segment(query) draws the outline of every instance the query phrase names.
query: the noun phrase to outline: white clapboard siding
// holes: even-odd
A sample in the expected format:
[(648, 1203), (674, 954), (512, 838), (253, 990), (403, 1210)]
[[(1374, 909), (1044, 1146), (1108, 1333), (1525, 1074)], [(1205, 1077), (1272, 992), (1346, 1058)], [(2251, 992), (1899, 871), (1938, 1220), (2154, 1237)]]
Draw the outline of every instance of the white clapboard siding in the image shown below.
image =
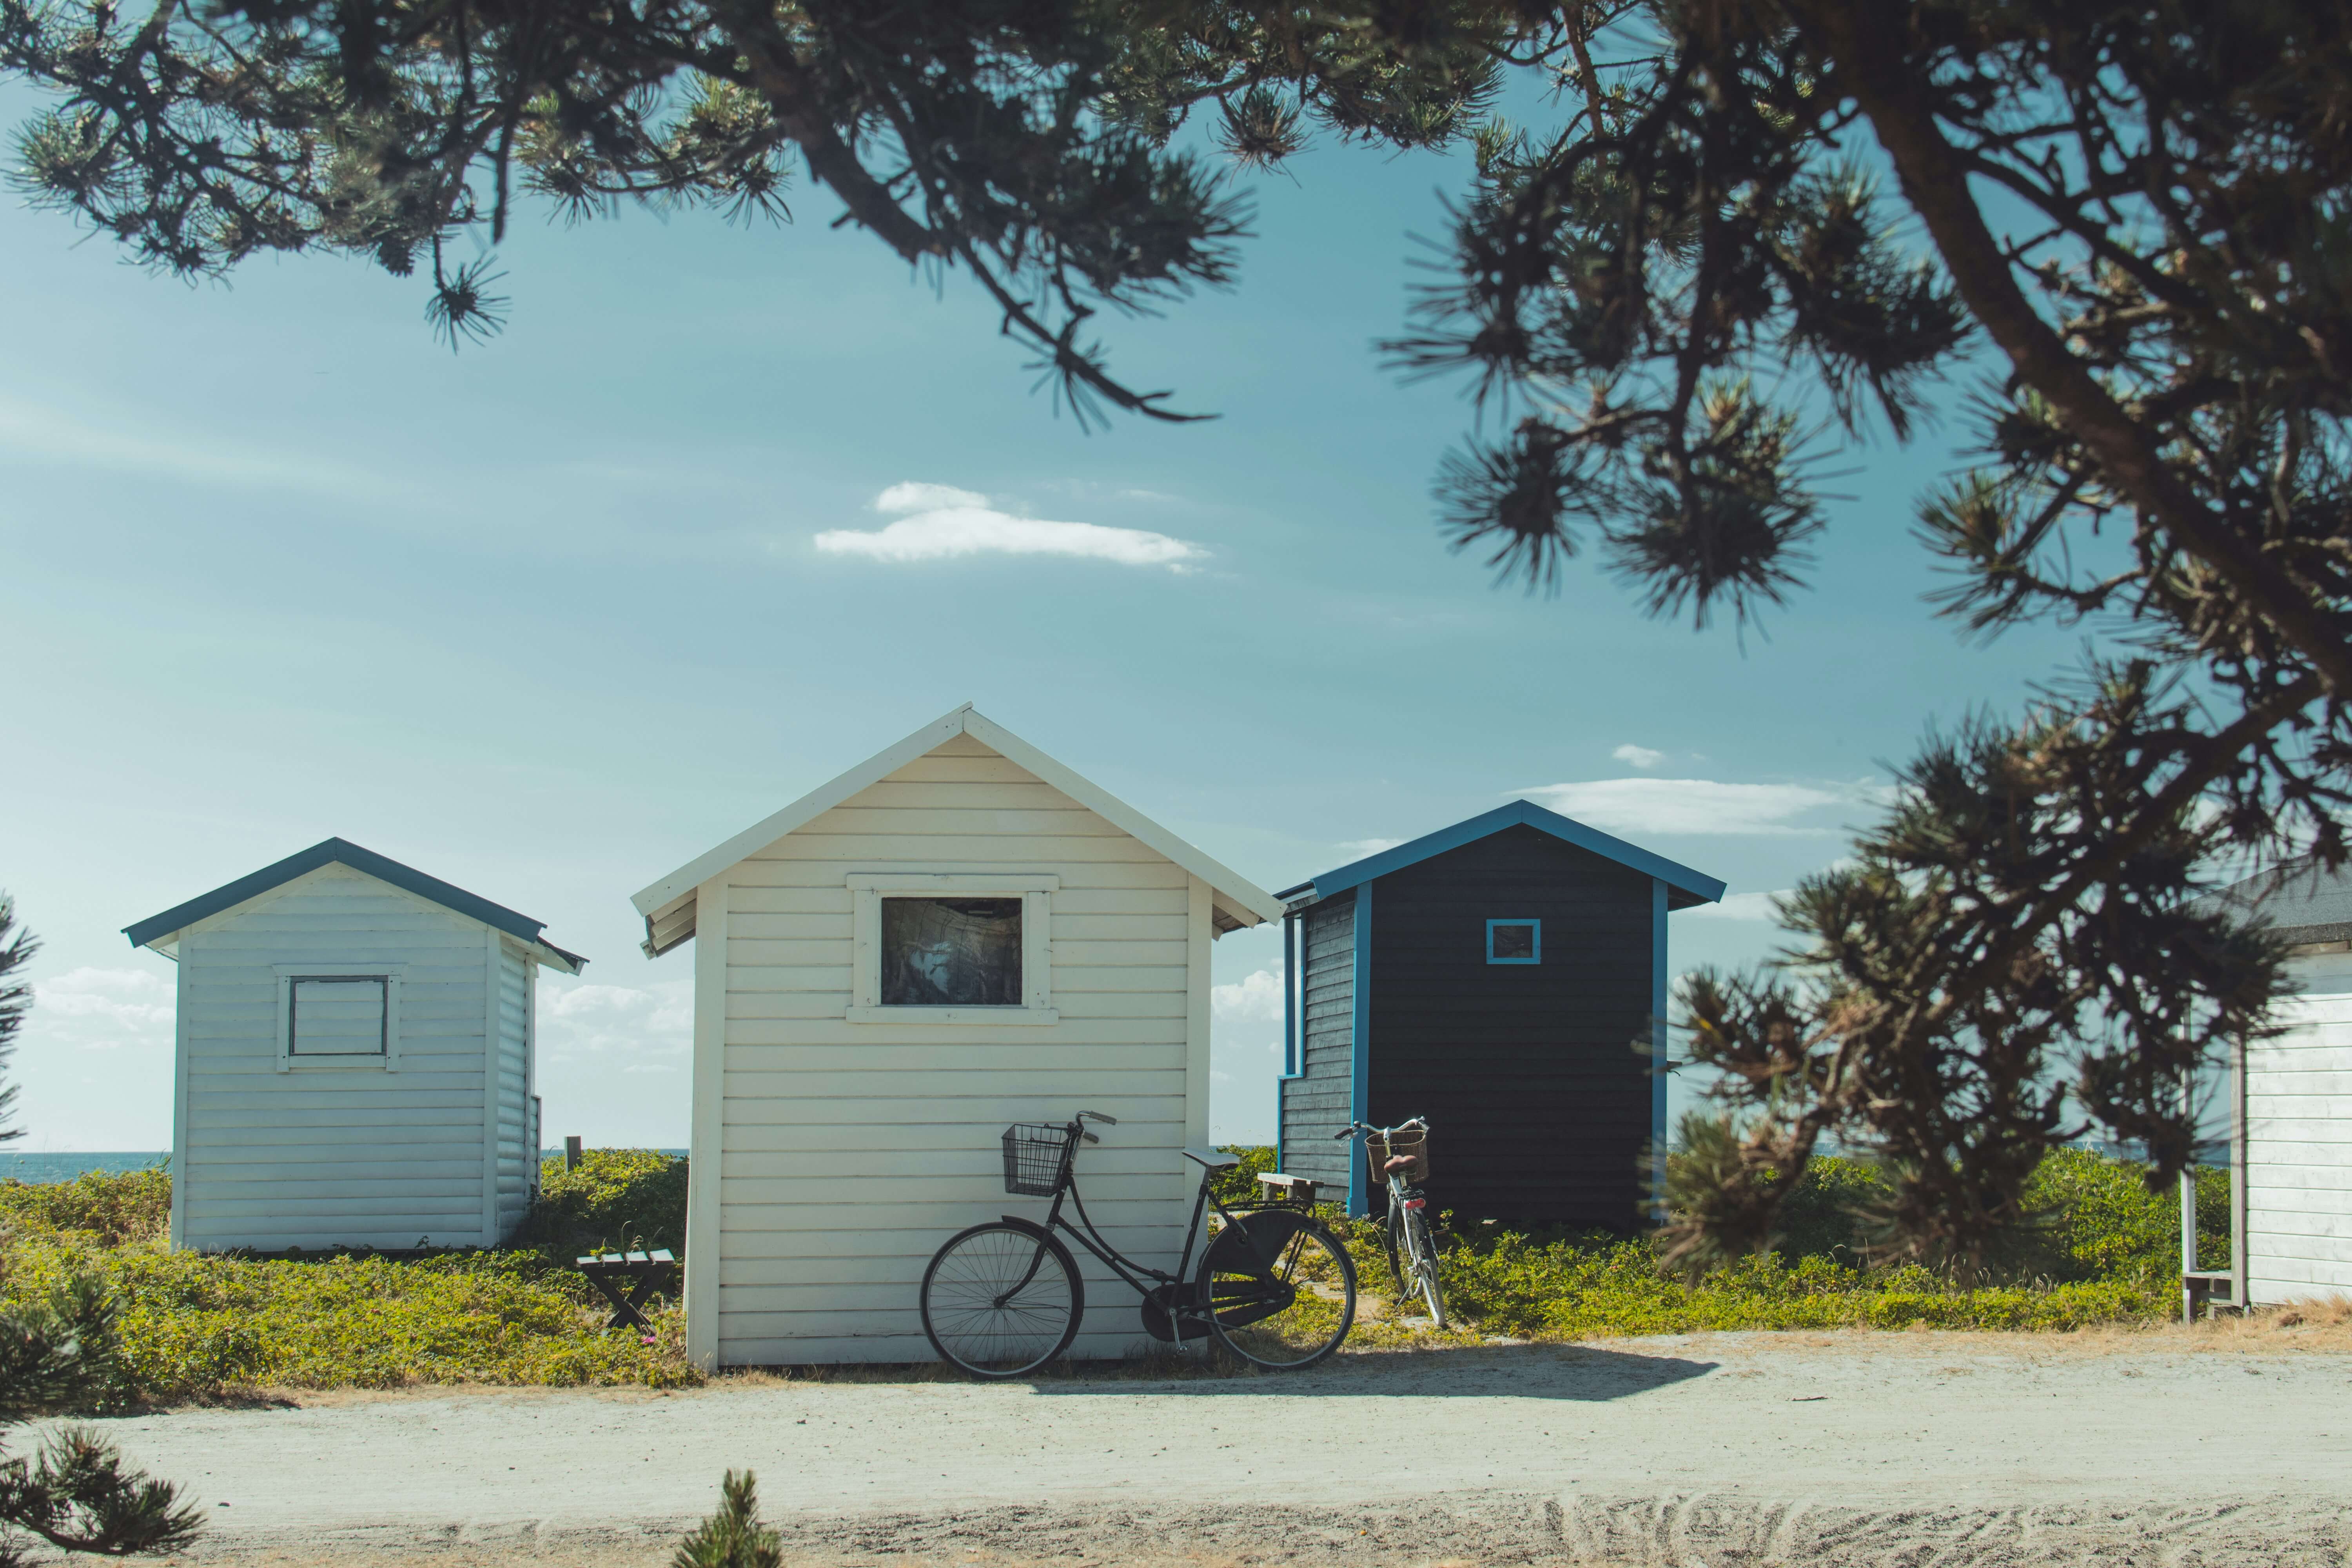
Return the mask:
[[(717, 1167), (716, 1357), (728, 1364), (931, 1358), (916, 1313), (920, 1278), (933, 1252), (955, 1231), (1010, 1212), (1043, 1219), (1046, 1203), (1003, 1191), (1001, 1135), (1009, 1121), (1063, 1120), (1088, 1109), (1120, 1118), (1078, 1155), (1081, 1191), (1107, 1237), (1139, 1260), (1172, 1268), (1181, 1246), (1196, 1175), (1181, 1156), (1190, 1122), (1202, 1118), (1192, 1015), (1194, 921), (1206, 931), (1206, 894), (1181, 867), (968, 735), (959, 734), (722, 873), (723, 914), (704, 903), (698, 940), (724, 952), (724, 994), (710, 1004), (724, 1041), (715, 1147), (695, 1151)], [(850, 1022), (853, 949), (851, 874), (896, 871), (1055, 875), (1049, 921), (1055, 1024), (1017, 1027)], [(1144, 1338), (1135, 1292), (1077, 1248), (1088, 1306), (1077, 1354), (1120, 1355)]]
[(538, 1157), (529, 1128), (532, 1009), (536, 963), (512, 942), (500, 942), (499, 973), (499, 1078), (497, 1143), (498, 1237), (504, 1241), (520, 1226), (529, 1206)]
[[(486, 925), (339, 863), (331, 863), (187, 928), (178, 939), (182, 1107), (176, 1165), (175, 1244), (197, 1248), (468, 1246), (499, 1239), (520, 1221), (528, 1197), (527, 1100), (530, 1073), (530, 989), (537, 961)], [(278, 1058), (279, 966), (347, 966), (352, 973), (394, 969), (394, 1050), (388, 1060)]]
[(2290, 962), (2300, 992), (2284, 1008), (2285, 1034), (2249, 1046), (2246, 1061), (2246, 1215), (2250, 1298), (2258, 1304), (2352, 1292), (2352, 953), (2306, 955)]

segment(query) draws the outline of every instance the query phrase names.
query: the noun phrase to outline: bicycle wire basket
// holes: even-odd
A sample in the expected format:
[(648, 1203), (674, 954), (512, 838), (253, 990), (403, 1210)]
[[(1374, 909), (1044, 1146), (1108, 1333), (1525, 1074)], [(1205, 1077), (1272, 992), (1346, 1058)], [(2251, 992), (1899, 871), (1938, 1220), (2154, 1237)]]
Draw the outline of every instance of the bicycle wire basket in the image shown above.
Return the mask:
[(1367, 1133), (1364, 1142), (1372, 1178), (1376, 1185), (1386, 1180), (1385, 1165), (1390, 1158), (1400, 1156), (1412, 1160), (1412, 1165), (1399, 1173), (1410, 1185), (1425, 1183), (1430, 1173), (1426, 1128), (1403, 1128), (1384, 1135), (1378, 1132)]
[(1073, 1142), (1070, 1128), (1061, 1124), (1014, 1124), (1007, 1128), (1002, 1137), (1005, 1191), (1010, 1194), (1049, 1197), (1058, 1191), (1070, 1160)]

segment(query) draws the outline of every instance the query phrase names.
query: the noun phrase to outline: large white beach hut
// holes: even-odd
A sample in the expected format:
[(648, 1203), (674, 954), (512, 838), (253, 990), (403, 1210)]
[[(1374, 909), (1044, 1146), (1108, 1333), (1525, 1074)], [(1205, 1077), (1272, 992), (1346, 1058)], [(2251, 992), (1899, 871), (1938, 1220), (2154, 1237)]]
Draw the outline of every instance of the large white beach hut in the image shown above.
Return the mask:
[(2283, 1034), (2245, 1046), (2233, 1088), (2243, 1099), (2234, 1109), (2238, 1248), (2246, 1300), (2256, 1305), (2332, 1296), (2352, 1297), (2352, 872), (2331, 875), (2308, 868), (2291, 868), (2248, 879), (2229, 889), (2222, 897), (2287, 943), (2294, 994), (2284, 1007)]
[(540, 965), (576, 974), (586, 961), (543, 940), (541, 922), (337, 837), (125, 929), (131, 942), (177, 960), (172, 1245), (200, 1249), (494, 1245), (509, 1236), (528, 1207), (538, 1168), (534, 995)]
[[(1180, 1250), (1198, 1173), (1181, 1152), (1208, 1140), (1211, 942), (1223, 932), (1281, 917), (1271, 896), (967, 706), (935, 721), (636, 894), (651, 955), (696, 942), (691, 1179), (686, 1288), (688, 1353), (705, 1365), (929, 1359), (916, 1303), (922, 1269), (939, 1245), (964, 1226), (1042, 1205), (1005, 1194), (999, 1139), (1006, 1125), (1097, 1110), (1120, 1119), (1079, 1156), (1081, 1189), (1104, 1233), (1129, 1256), (1169, 1268)], [(1089, 1285), (1077, 1355), (1115, 1354), (1142, 1338), (1136, 1295), (1085, 1260)]]

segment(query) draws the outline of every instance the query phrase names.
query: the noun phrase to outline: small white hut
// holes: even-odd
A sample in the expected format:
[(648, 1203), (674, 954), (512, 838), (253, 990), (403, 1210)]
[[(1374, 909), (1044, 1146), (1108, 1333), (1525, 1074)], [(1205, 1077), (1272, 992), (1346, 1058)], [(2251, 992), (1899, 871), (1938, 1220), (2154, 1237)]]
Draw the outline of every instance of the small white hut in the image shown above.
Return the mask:
[(533, 993), (539, 965), (577, 974), (585, 961), (542, 940), (541, 922), (335, 837), (124, 930), (131, 942), (177, 960), (172, 1239), (174, 1248), (263, 1250), (494, 1245), (509, 1237), (527, 1209), (539, 1171)]
[(2306, 868), (2271, 872), (2232, 886), (2222, 897), (2289, 944), (2288, 969), (2296, 991), (2284, 1011), (2285, 1032), (2245, 1047), (2232, 1086), (2239, 1101), (2232, 1109), (2238, 1268), (2243, 1270), (2243, 1300), (2258, 1305), (2333, 1295), (2352, 1297), (2352, 873), (2329, 876)]
[[(929, 1359), (916, 1305), (920, 1276), (935, 1248), (963, 1226), (1037, 1206), (1003, 1192), (1000, 1137), (1006, 1125), (1097, 1110), (1120, 1119), (1079, 1156), (1080, 1190), (1108, 1238), (1130, 1256), (1167, 1269), (1176, 1263), (1198, 1174), (1181, 1152), (1208, 1141), (1211, 942), (1223, 932), (1281, 917), (1272, 897), (968, 707), (950, 713), (636, 894), (653, 956), (698, 937), (686, 1294), (688, 1354), (705, 1365)], [(1142, 1337), (1136, 1295), (1082, 1257), (1088, 1286), (1077, 1355), (1115, 1355)]]

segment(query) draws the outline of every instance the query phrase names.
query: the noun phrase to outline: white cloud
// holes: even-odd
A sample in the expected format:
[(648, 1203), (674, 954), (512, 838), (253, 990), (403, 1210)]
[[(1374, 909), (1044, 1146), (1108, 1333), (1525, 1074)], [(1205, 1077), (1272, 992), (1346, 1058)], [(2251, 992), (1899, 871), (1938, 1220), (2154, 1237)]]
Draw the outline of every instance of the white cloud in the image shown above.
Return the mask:
[(1217, 1017), (1234, 1021), (1252, 1020), (1276, 1021), (1283, 1016), (1284, 990), (1281, 973), (1273, 970), (1259, 970), (1237, 983), (1213, 986), (1212, 995), (1213, 1012)]
[(168, 1054), (173, 1045), (175, 990), (172, 976), (137, 969), (110, 969), (84, 966), (33, 984), (34, 1005), (26, 1027), (27, 1046), (58, 1044), (73, 1051), (115, 1051), (127, 1046), (156, 1047)]
[(876, 530), (836, 529), (818, 532), (813, 541), (819, 552), (902, 563), (953, 559), (982, 554), (1042, 555), (1098, 560), (1133, 566), (1163, 566), (1178, 572), (1208, 553), (1199, 545), (1159, 532), (1083, 522), (1059, 521), (1020, 517), (993, 507), (986, 496), (949, 487), (912, 482), (891, 486), (876, 499), (875, 510), (901, 516)]
[(1525, 792), (1562, 814), (1610, 831), (1628, 834), (1700, 835), (1826, 836), (1837, 830), (1834, 824), (1806, 825), (1794, 820), (1829, 808), (1853, 805), (1865, 799), (1868, 786), (1729, 783), (1711, 780), (1635, 777), (1550, 784)]
[(1636, 768), (1644, 770), (1655, 767), (1664, 760), (1664, 752), (1632, 743), (1619, 745), (1612, 752), (1612, 757)]
[(985, 509), (991, 499), (982, 494), (951, 487), (908, 480), (887, 488), (872, 503), (874, 510), (887, 514), (915, 513), (953, 509)]
[(594, 984), (569, 984), (554, 978), (543, 978), (540, 986), (538, 1020), (543, 1060), (558, 1062), (609, 1055), (626, 1056), (624, 1071), (664, 1070), (656, 1058), (691, 1054), (693, 987), (691, 980), (663, 982), (640, 988)]
[(1357, 840), (1341, 842), (1337, 847), (1355, 858), (1361, 858), (1379, 853), (1397, 846), (1405, 841), (1392, 838), (1374, 837)]
[(1683, 918), (1758, 922), (1776, 922), (1779, 917), (1772, 902), (1789, 896), (1794, 889), (1780, 889), (1773, 891), (1730, 893), (1715, 904), (1698, 906), (1685, 912)]

